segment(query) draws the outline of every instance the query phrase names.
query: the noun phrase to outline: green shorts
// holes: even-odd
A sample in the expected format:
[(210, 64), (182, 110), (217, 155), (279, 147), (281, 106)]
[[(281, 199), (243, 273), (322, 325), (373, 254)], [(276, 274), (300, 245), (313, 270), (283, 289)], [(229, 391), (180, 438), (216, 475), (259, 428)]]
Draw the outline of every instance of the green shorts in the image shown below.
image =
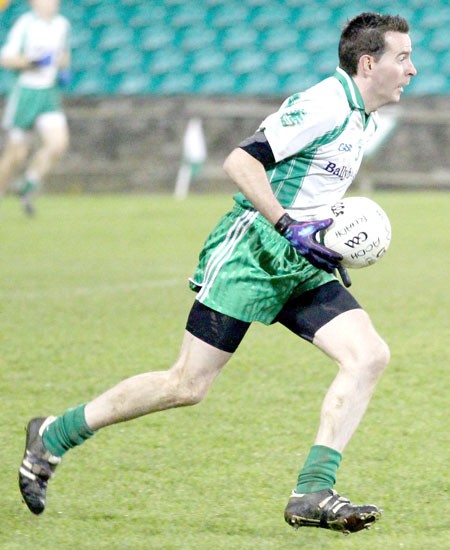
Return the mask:
[(3, 127), (7, 129), (16, 128), (27, 130), (32, 128), (37, 118), (44, 113), (57, 112), (62, 112), (62, 107), (59, 89), (55, 87), (43, 89), (35, 89), (23, 87), (16, 84), (10, 94), (7, 101), (3, 118)]
[(237, 319), (248, 322), (258, 321), (270, 325), (289, 297), (298, 295), (336, 279), (334, 275), (316, 268), (297, 252), (289, 242), (275, 231), (269, 222), (254, 210), (235, 205), (233, 209), (221, 219), (204, 244), (194, 276), (190, 281), (191, 288), (198, 292), (197, 299), (206, 306)]

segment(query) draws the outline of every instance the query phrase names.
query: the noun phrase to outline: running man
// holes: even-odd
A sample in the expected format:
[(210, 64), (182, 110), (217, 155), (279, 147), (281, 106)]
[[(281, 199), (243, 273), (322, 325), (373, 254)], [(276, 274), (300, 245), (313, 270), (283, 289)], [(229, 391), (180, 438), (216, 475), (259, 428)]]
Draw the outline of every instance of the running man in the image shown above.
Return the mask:
[(387, 103), (398, 102), (404, 87), (417, 72), (412, 62), (408, 23), (402, 17), (364, 13), (349, 21), (342, 33), (339, 48), (340, 64), (334, 75), (305, 91), (288, 98), (277, 112), (267, 117), (254, 135), (241, 143), (226, 159), (224, 169), (239, 188), (234, 208), (220, 220), (206, 241), (191, 286), (198, 293), (188, 318), (184, 338), (178, 358), (170, 370), (143, 373), (125, 380), (88, 403), (69, 409), (62, 416), (33, 418), (28, 423), (25, 452), (19, 475), (20, 488), (25, 501), (32, 513), (41, 514), (45, 507), (48, 481), (66, 451), (82, 443), (103, 427), (174, 407), (193, 405), (201, 401), (217, 376), (236, 350), (252, 322), (280, 323), (321, 350), (337, 363), (338, 372), (324, 400), (317, 435), (285, 510), (285, 519), (292, 527), (313, 526), (349, 533), (369, 527), (382, 515), (375, 505), (354, 505), (333, 489), (343, 450), (360, 423), (378, 379), (389, 361), (389, 348), (375, 330), (367, 314), (333, 273), (341, 258), (315, 241), (315, 234), (329, 225), (331, 220), (315, 220), (311, 212), (326, 204), (331, 205), (342, 198), (357, 172), (366, 145), (376, 131), (377, 109)]
[(29, 215), (34, 215), (33, 197), (41, 181), (50, 171), (54, 164), (67, 150), (69, 142), (69, 133), (66, 118), (62, 108), (58, 82), (67, 79), (67, 73), (70, 62), (70, 50), (68, 45), (70, 26), (68, 20), (59, 14), (59, 0), (30, 0), (31, 10), (20, 17), (14, 24), (0, 53), (0, 63), (2, 67), (17, 72), (17, 77), (8, 98), (3, 116), (2, 126), (8, 133), (7, 142), (0, 158), (0, 198), (25, 164), (28, 155), (30, 151), (32, 130), (36, 130), (40, 138), (40, 145), (28, 163), (20, 185), (19, 191), (25, 212)]

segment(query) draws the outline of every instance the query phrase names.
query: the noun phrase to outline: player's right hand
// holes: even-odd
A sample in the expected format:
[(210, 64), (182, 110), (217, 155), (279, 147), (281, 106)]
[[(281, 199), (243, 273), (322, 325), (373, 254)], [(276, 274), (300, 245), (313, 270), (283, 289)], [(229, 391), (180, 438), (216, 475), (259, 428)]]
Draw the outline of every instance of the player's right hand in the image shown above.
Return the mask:
[(280, 219), (274, 226), (277, 231), (282, 235), (313, 265), (318, 268), (331, 273), (339, 266), (342, 256), (318, 242), (315, 237), (319, 232), (328, 228), (334, 222), (331, 218), (304, 222), (295, 220), (286, 213)]
[(70, 70), (68, 69), (60, 69), (59, 73), (58, 74), (58, 84), (63, 87), (68, 86), (71, 82), (72, 78), (72, 74)]

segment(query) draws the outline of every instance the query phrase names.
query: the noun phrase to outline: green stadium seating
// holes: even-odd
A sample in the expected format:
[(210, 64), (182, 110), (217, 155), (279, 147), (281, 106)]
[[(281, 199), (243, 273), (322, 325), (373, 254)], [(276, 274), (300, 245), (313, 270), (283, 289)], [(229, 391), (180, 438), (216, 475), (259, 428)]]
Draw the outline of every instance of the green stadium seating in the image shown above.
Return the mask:
[[(188, 52), (194, 51), (197, 52), (202, 52), (205, 48), (209, 48), (210, 46), (215, 44), (216, 38), (216, 33), (211, 29), (207, 27), (202, 23), (200, 24), (192, 25), (180, 33), (179, 45), (183, 51)], [(215, 47), (216, 52), (220, 53), (219, 48)]]
[(226, 95), (236, 93), (236, 79), (233, 74), (223, 69), (211, 71), (200, 76), (197, 81), (197, 93), (208, 95)]
[(227, 53), (245, 49), (254, 45), (257, 43), (260, 34), (253, 28), (243, 23), (226, 28), (223, 32), (222, 32), (219, 45), (223, 51)]
[(228, 27), (246, 22), (249, 15), (249, 10), (244, 2), (236, 0), (219, 4), (211, 8), (211, 12), (209, 15), (209, 21), (213, 28), (219, 29)]
[(147, 94), (151, 92), (151, 77), (147, 74), (141, 71), (135, 72), (130, 72), (123, 75), (121, 79), (120, 78), (116, 87), (116, 93), (126, 95), (136, 95)]
[(140, 28), (155, 25), (159, 25), (162, 29), (167, 15), (167, 8), (162, 4), (154, 6), (147, 2), (143, 3), (141, 2), (134, 5), (134, 10), (130, 10), (130, 13), (127, 18), (127, 21), (130, 26), (134, 28)]
[(129, 26), (115, 25), (113, 26), (107, 26), (100, 31), (97, 46), (102, 51), (110, 51), (119, 48), (125, 48), (133, 43), (133, 31)]
[(312, 70), (311, 65), (311, 56), (304, 52), (300, 51), (282, 51), (272, 57), (271, 69), (281, 76), (285, 77), (291, 74), (294, 74), (300, 71), (304, 72), (308, 72)]
[(132, 73), (136, 73), (136, 71), (142, 70), (144, 63), (144, 54), (136, 51), (134, 47), (131, 44), (130, 46), (118, 49), (111, 53), (106, 68), (109, 75), (114, 75), (123, 74), (128, 72)]
[(226, 60), (225, 54), (215, 48), (206, 48), (193, 54), (189, 66), (193, 74), (201, 74), (210, 72), (221, 69), (225, 66)]
[(165, 26), (159, 26), (152, 26), (142, 29), (141, 33), (137, 41), (136, 46), (137, 49), (141, 49), (145, 51), (155, 51), (162, 50), (167, 47), (172, 45), (174, 43), (176, 34), (174, 30)]
[[(450, 11), (448, 0), (398, 0), (394, 6), (391, 0), (253, 0), (101, 0), (63, 0), (61, 10), (72, 22), (72, 66), (74, 77), (69, 93), (76, 95), (124, 93), (187, 94), (230, 94), (285, 95), (313, 84), (333, 72), (337, 64), (337, 44), (342, 24), (361, 11), (378, 11), (382, 13), (399, 13), (410, 20), (414, 59), (420, 74), (406, 90), (404, 94), (450, 94)], [(20, 14), (29, 9), (27, 0), (16, 0), (1, 14), (0, 41), (4, 42), (8, 29)], [(0, 71), (0, 91), (5, 94), (12, 77), (8, 71)]]
[(270, 53), (286, 50), (295, 50), (297, 43), (301, 41), (300, 33), (293, 28), (286, 24), (274, 28), (270, 28), (261, 34), (261, 44), (262, 48), (265, 52)]
[(174, 74), (180, 76), (180, 78), (184, 76), (183, 66), (185, 62), (185, 58), (182, 52), (175, 48), (171, 47), (164, 50), (156, 52), (150, 59), (150, 74), (159, 75), (163, 75)]
[(199, 2), (197, 3), (191, 1), (180, 5), (175, 8), (169, 13), (170, 23), (174, 28), (184, 28), (196, 24), (205, 20), (207, 15), (207, 8)]

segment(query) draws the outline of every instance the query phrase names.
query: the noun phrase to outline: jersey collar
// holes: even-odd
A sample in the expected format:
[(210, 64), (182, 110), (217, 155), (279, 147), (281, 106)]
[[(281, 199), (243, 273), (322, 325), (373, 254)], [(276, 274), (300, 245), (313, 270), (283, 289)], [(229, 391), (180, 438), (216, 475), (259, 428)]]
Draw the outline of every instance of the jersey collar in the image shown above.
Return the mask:
[(362, 97), (355, 83), (349, 74), (339, 67), (337, 67), (334, 76), (336, 78), (340, 81), (343, 86), (349, 103), (352, 108), (360, 110), (364, 113), (365, 109), (364, 102)]

